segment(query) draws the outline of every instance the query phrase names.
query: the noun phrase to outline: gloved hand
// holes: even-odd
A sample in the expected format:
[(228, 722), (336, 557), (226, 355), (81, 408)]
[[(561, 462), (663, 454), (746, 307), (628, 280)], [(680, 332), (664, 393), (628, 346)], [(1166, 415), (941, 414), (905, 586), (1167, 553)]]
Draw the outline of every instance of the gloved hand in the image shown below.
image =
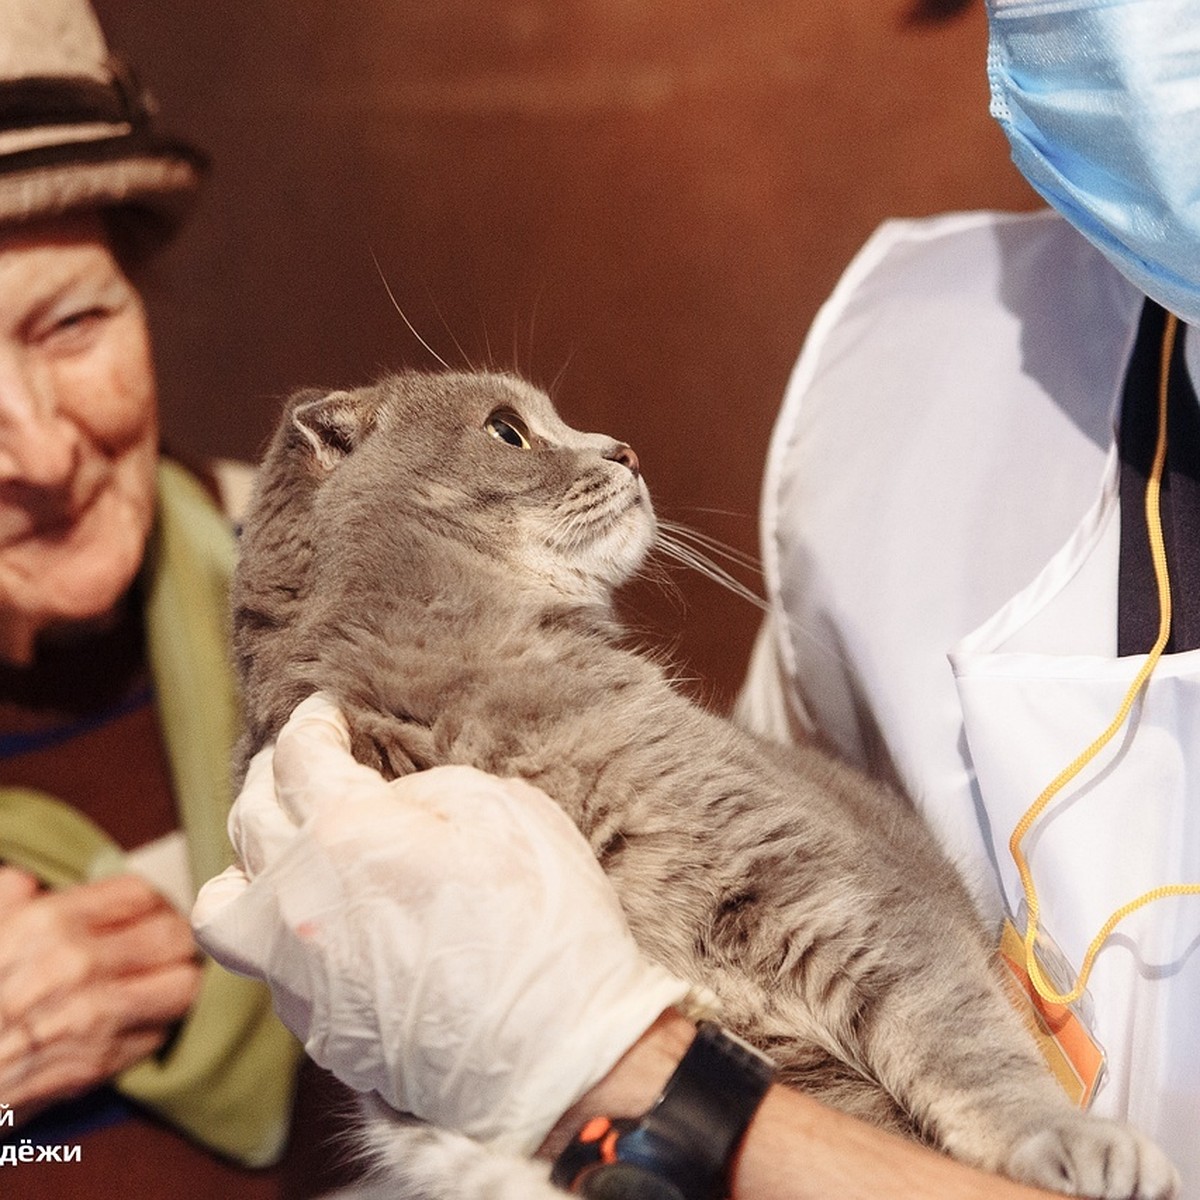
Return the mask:
[(351, 758), (346, 723), (335, 707), (318, 694), (299, 705), (271, 750), (256, 755), (230, 816), (229, 831), (241, 862), (203, 886), (192, 916), (197, 939), (220, 963), (271, 984), (278, 1013), (316, 1061), (357, 1091), (375, 1091), (390, 1105), (503, 1150), (532, 1154), (565, 1110), (603, 1076), (664, 1010), (685, 997), (689, 987), (642, 957), (632, 939), (614, 893), (578, 830), (545, 794), (518, 780), (501, 780), (466, 767), (439, 767), (390, 782)]

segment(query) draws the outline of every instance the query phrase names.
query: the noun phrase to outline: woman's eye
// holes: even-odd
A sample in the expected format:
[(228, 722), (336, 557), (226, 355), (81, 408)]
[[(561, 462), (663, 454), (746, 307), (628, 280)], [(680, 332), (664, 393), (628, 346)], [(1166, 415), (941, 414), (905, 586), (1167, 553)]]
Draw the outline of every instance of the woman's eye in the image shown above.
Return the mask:
[(483, 426), (490, 435), (518, 449), (531, 449), (531, 443), (528, 430), (521, 418), (511, 411), (501, 411), (489, 415)]
[(72, 346), (86, 338), (96, 325), (107, 317), (109, 311), (100, 305), (73, 310), (55, 320), (42, 336), (42, 340), (48, 344), (55, 345)]

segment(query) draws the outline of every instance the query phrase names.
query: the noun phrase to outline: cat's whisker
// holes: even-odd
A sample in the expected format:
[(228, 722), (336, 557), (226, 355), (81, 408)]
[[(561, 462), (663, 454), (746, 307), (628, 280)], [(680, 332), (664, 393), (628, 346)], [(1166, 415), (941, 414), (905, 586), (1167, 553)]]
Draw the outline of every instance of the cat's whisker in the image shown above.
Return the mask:
[(372, 250), (372, 258), (389, 299), (409, 330), (417, 340), (426, 350), (434, 358), (448, 371), (452, 370), (451, 366), (430, 346), (413, 325), (399, 304), (384, 273), (377, 257)]
[[(711, 560), (699, 549), (684, 542), (678, 535), (679, 527), (669, 523), (660, 523), (656, 549), (665, 556), (698, 573), (764, 612), (770, 611), (768, 602), (719, 565)], [(750, 565), (743, 561), (744, 556), (740, 556), (726, 548), (725, 556), (742, 565)], [(703, 535), (696, 535), (699, 540), (703, 540)], [(723, 552), (714, 548), (714, 554)]]
[(573, 349), (569, 351), (566, 359), (552, 380), (547, 390), (548, 394), (553, 397), (557, 392), (573, 360), (576, 351)]
[[(659, 542), (666, 555), (705, 574), (721, 586), (728, 587), (725, 579), (733, 579), (726, 572), (707, 561), (699, 550), (691, 550), (700, 561), (685, 561), (670, 551), (684, 548), (677, 540), (689, 535), (697, 541), (711, 548), (712, 552), (761, 575), (761, 562), (753, 556), (737, 550), (690, 527), (659, 518)], [(829, 638), (818, 633), (804, 623), (792, 618), (788, 623), (796, 636), (803, 639), (810, 649), (838, 663), (844, 663), (844, 656), (829, 644)], [(733, 580), (735, 593), (764, 612), (779, 617), (778, 612), (756, 594)], [(715, 578), (706, 570), (710, 566), (726, 578)], [(664, 529), (670, 537), (670, 548), (663, 537)]]
[(555, 514), (555, 520), (551, 535), (551, 539), (555, 544), (567, 549), (574, 549), (586, 540), (587, 530), (594, 521), (594, 516), (590, 509), (569, 509)]
[(638, 570), (637, 577), (645, 580), (660, 592), (675, 611), (682, 613), (687, 608), (684, 594), (675, 579), (663, 564), (651, 556)]
[(742, 510), (729, 509), (707, 506), (688, 505), (679, 507), (679, 511), (700, 514), (739, 518), (744, 520), (757, 521), (757, 517)]
[[(610, 506), (604, 502), (612, 497), (604, 495), (606, 489), (597, 487), (586, 484), (574, 490), (563, 505), (555, 512), (555, 522), (550, 539), (562, 548), (575, 549), (593, 541), (598, 531), (602, 531), (612, 523), (613, 516)], [(591, 498), (597, 494), (598, 489), (601, 493), (601, 502), (597, 503)]]
[[(543, 281), (535, 294), (531, 308), (526, 336), (530, 366), (531, 372), (534, 355), (535, 334), (540, 306), (547, 284)], [(520, 370), (516, 354), (516, 348), (514, 344), (514, 367), (520, 374)]]
[(660, 529), (680, 540), (693, 541), (705, 550), (756, 573), (761, 573), (761, 562), (756, 556), (736, 548), (709, 535), (685, 525), (660, 518), (658, 523)]
[(427, 293), (429, 301), (433, 306), (434, 310), (463, 361), (469, 370), (474, 372), (478, 369), (457, 338), (432, 293)]
[(511, 359), (514, 372), (520, 375), (521, 371), (520, 364), (519, 337), (518, 314), (514, 311), (512, 315), (512, 336)]
[(481, 325), (484, 341), (487, 365), (490, 370), (495, 370), (495, 360), (494, 353), (491, 343), (486, 321), (481, 310), (480, 311)]

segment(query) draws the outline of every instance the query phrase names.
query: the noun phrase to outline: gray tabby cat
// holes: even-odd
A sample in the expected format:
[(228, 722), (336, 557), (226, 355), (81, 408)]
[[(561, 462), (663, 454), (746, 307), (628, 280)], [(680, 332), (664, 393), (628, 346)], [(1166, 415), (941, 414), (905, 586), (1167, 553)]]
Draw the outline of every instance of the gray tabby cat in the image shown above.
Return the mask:
[[(408, 374), (356, 390), (293, 397), (259, 473), (234, 586), (235, 642), (248, 724), (241, 762), (275, 735), (294, 705), (316, 688), (332, 693), (348, 716), (356, 757), (392, 776), (448, 762), (524, 777), (556, 799), (582, 830), (612, 880), (642, 949), (674, 972), (717, 993), (725, 1024), (775, 1057), (784, 1082), (878, 1125), (923, 1139), (965, 1162), (1063, 1192), (1110, 1197), (1168, 1197), (1176, 1188), (1174, 1171), (1155, 1147), (1130, 1129), (1079, 1113), (1064, 1098), (1002, 992), (991, 944), (956, 873), (908, 802), (810, 747), (787, 749), (758, 740), (681, 696), (660, 666), (627, 647), (612, 610), (612, 591), (636, 571), (655, 539), (655, 520), (634, 452), (616, 441), (566, 427), (544, 394), (505, 374)], [(460, 1138), (377, 1115), (365, 1135), (389, 1171), (386, 1195), (427, 1198), (556, 1195), (538, 1169), (488, 1154)]]

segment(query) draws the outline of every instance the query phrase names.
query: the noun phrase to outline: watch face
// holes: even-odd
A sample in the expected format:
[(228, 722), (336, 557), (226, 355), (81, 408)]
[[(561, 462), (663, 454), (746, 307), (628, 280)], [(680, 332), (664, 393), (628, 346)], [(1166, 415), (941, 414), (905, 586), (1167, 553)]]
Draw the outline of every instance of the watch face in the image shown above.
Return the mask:
[(590, 1200), (688, 1200), (673, 1183), (635, 1164), (623, 1162), (617, 1162), (604, 1165), (587, 1173), (579, 1192)]

